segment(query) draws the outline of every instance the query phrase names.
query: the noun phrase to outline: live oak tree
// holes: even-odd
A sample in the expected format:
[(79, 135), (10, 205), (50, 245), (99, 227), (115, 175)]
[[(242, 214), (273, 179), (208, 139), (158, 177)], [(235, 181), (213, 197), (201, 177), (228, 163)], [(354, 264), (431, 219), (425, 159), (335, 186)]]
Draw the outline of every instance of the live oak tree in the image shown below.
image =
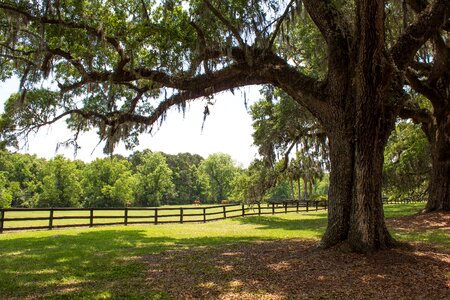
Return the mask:
[[(401, 112), (401, 116), (409, 118), (420, 124), (430, 144), (432, 166), (429, 189), (429, 197), (425, 211), (430, 212), (439, 210), (450, 211), (450, 49), (449, 36), (450, 26), (448, 22), (441, 30), (434, 33), (430, 39), (419, 51), (407, 70), (406, 75), (408, 83), (413, 90), (429, 100), (430, 105), (421, 105), (420, 101), (412, 101), (412, 105), (407, 105)], [(411, 2), (411, 10), (418, 14), (426, 8), (426, 1), (417, 0)], [(420, 97), (413, 97), (419, 100)]]
[[(219, 92), (253, 84), (269, 84), (281, 89), (306, 108), (319, 120), (329, 138), (331, 168), (329, 198), (330, 202), (328, 226), (321, 243), (328, 247), (344, 241), (355, 251), (369, 251), (390, 246), (394, 243), (385, 226), (381, 201), (381, 178), (385, 143), (404, 100), (402, 90), (405, 71), (420, 47), (441, 28), (447, 26), (450, 8), (449, 0), (435, 0), (405, 26), (403, 33), (394, 40), (387, 40), (385, 18), (391, 1), (377, 0), (333, 1), (329, 0), (279, 1), (271, 0), (246, 2), (202, 0), (190, 1), (166, 0), (158, 4), (146, 0), (123, 1), (37, 0), (0, 1), (2, 76), (16, 74), (22, 77), (22, 96), (17, 104), (17, 108), (29, 105), (26, 94), (41, 86), (42, 78), (54, 79), (61, 95), (52, 107), (35, 105), (35, 115), (30, 123), (37, 127), (47, 125), (65, 117), (69, 127), (77, 133), (94, 127), (98, 128), (101, 140), (106, 140), (106, 150), (110, 152), (120, 139), (130, 146), (136, 144), (139, 133), (150, 130), (158, 120), (163, 120), (168, 109), (173, 106), (185, 109), (187, 100), (208, 98)], [(288, 37), (296, 37), (290, 34), (306, 24), (320, 33), (317, 43), (326, 50), (325, 75), (310, 71), (308, 61), (302, 58), (302, 43), (293, 45)], [(13, 124), (20, 124), (20, 109), (11, 118)], [(10, 135), (22, 129), (9, 126)]]

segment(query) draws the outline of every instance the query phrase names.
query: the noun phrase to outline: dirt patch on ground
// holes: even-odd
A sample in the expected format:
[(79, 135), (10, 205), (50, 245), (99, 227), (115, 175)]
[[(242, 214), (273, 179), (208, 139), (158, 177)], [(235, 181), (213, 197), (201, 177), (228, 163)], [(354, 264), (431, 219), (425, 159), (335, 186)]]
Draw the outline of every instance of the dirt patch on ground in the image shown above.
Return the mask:
[(450, 213), (438, 212), (423, 214), (419, 214), (415, 215), (402, 217), (392, 218), (386, 220), (387, 225), (397, 230), (414, 231), (439, 230), (450, 231)]
[[(177, 299), (450, 299), (450, 252), (429, 244), (415, 244), (409, 249), (395, 249), (382, 251), (368, 255), (349, 253), (343, 253), (337, 249), (319, 250), (317, 241), (303, 240), (282, 240), (266, 242), (237, 244), (227, 246), (200, 248), (177, 251), (170, 251), (160, 254), (145, 257), (148, 267), (146, 283), (154, 289), (156, 286), (160, 290)], [(420, 216), (400, 218), (389, 220), (390, 225), (394, 227), (419, 229), (448, 227), (448, 215), (441, 216), (437, 214), (431, 219)]]

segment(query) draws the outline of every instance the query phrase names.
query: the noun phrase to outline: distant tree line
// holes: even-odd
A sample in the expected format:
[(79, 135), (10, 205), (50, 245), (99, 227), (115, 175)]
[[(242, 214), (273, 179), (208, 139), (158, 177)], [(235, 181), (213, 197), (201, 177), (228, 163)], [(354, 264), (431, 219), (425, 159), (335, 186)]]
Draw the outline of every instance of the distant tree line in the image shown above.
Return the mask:
[[(224, 201), (244, 201), (249, 194), (249, 173), (255, 173), (257, 163), (253, 163), (248, 169), (244, 169), (236, 164), (229, 155), (220, 153), (210, 155), (205, 159), (198, 154), (182, 153), (175, 155), (152, 151), (135, 152), (128, 157), (117, 155), (107, 158), (99, 158), (89, 163), (78, 160), (71, 160), (59, 155), (50, 160), (45, 160), (34, 155), (14, 153), (4, 150), (0, 152), (0, 207), (92, 207), (155, 206), (172, 204), (191, 204), (197, 198), (203, 203), (220, 203)], [(264, 198), (288, 198), (292, 195), (287, 181), (282, 181), (265, 193)]]

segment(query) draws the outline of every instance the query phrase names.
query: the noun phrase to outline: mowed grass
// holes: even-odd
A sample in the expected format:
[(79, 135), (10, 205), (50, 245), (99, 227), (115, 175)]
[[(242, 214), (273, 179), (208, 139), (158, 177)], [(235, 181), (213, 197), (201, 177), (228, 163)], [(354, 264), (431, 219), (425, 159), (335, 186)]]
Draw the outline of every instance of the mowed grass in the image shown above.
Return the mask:
[[(201, 205), (197, 206), (191, 205), (176, 205), (172, 206), (165, 206), (158, 208), (157, 216), (159, 222), (180, 222), (181, 208), (183, 211), (183, 222), (196, 221), (202, 221), (204, 211), (207, 215), (206, 220), (223, 217), (223, 207), (214, 207), (214, 205)], [(50, 210), (38, 210), (36, 211), (6, 211), (5, 216), (4, 229), (17, 228), (47, 226), (49, 225)], [(55, 209), (53, 213), (53, 226), (75, 225), (88, 226), (90, 223), (90, 211), (81, 209), (79, 210), (61, 210)], [(94, 210), (94, 226), (106, 223), (120, 223), (124, 222), (125, 214), (124, 209), (103, 209), (99, 210)], [(134, 222), (147, 223), (152, 223), (155, 219), (155, 210), (150, 208), (132, 209), (128, 210), (128, 221), (130, 224)], [(236, 205), (226, 207), (226, 216), (230, 217), (242, 215), (241, 206)], [(48, 220), (16, 220), (12, 221), (7, 219), (18, 219), (21, 218), (45, 218)], [(72, 217), (69, 219), (57, 219), (61, 217)]]
[[(145, 279), (149, 275), (144, 258), (148, 255), (165, 252), (204, 248), (213, 249), (227, 245), (283, 239), (319, 239), (325, 230), (327, 220), (325, 211), (304, 213), (292, 213), (272, 216), (239, 218), (207, 223), (169, 224), (163, 225), (99, 227), (46, 231), (7, 233), (0, 236), (0, 299), (44, 298), (49, 299), (171, 299), (170, 296), (156, 286), (147, 285)], [(423, 208), (423, 204), (386, 205), (386, 216), (399, 216), (416, 212)], [(402, 240), (413, 241), (423, 237), (412, 234), (399, 236)], [(429, 242), (442, 242), (441, 237), (434, 241), (431, 233), (428, 238)]]

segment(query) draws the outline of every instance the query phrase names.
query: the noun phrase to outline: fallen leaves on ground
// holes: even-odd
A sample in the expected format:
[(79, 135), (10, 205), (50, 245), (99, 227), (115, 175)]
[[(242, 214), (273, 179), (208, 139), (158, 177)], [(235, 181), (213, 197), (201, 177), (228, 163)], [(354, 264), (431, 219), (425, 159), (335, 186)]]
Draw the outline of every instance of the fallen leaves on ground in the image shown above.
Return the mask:
[[(254, 243), (231, 244), (224, 246), (164, 252), (160, 254), (149, 255), (144, 258), (148, 266), (146, 285), (164, 292), (177, 299), (359, 299), (450, 299), (450, 252), (426, 243), (413, 244), (409, 249), (389, 249), (366, 255), (351, 253), (344, 253), (338, 249), (319, 250), (317, 241), (305, 240), (280, 240)], [(418, 230), (439, 226), (445, 230), (449, 229), (449, 214), (437, 214), (433, 217), (415, 216), (391, 219), (387, 222), (391, 227)]]

